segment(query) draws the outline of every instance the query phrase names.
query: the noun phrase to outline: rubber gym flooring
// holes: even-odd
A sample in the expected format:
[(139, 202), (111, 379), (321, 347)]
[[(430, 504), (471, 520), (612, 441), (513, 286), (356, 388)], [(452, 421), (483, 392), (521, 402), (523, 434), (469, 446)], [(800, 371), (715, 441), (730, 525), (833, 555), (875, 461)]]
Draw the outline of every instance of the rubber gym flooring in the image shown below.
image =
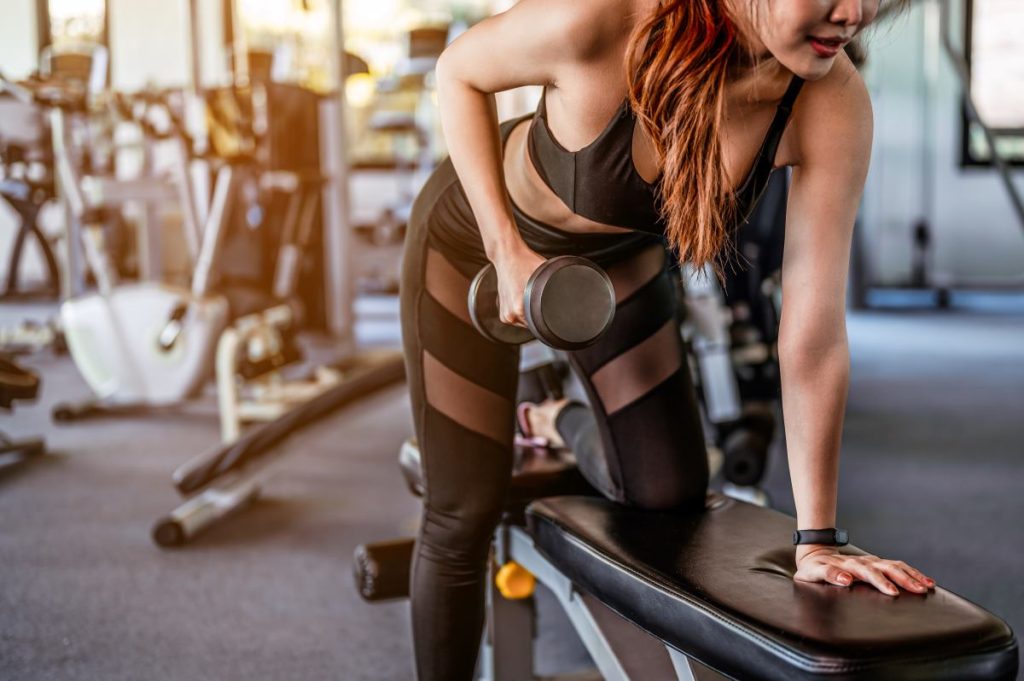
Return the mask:
[[(159, 550), (148, 538), (152, 523), (178, 502), (168, 476), (177, 465), (217, 443), (216, 409), (211, 395), (169, 413), (55, 426), (48, 415), (53, 403), (89, 396), (70, 359), (42, 353), (23, 359), (44, 376), (41, 400), (0, 418), (0, 428), (14, 436), (44, 435), (52, 453), (41, 460), (0, 472), (0, 680), (87, 679), (105, 680), (412, 680), (407, 603), (365, 604), (356, 595), (350, 575), (352, 550), (360, 542), (408, 534), (418, 507), (405, 490), (396, 467), (397, 448), (411, 430), (405, 388), (391, 388), (291, 438), (273, 479), (258, 502), (181, 550)], [(971, 296), (952, 312), (902, 309), (851, 314), (849, 325), (853, 369), (843, 448), (839, 518), (861, 547), (917, 565), (946, 586), (995, 612), (1024, 634), (1024, 300)], [(541, 600), (539, 666), (542, 673), (570, 671), (586, 664), (586, 656), (549, 600)], [(778, 508), (793, 511), (782, 445), (775, 451), (766, 486)], [(0, 307), (0, 326), (21, 320), (23, 308)], [(386, 338), (394, 322), (379, 319), (367, 334)]]

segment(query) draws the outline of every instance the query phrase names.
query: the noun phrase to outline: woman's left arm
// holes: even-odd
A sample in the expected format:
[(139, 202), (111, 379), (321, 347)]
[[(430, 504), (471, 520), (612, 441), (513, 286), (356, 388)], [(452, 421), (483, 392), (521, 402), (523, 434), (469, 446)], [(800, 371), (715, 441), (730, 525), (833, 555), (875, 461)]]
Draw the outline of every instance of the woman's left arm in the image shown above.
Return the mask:
[[(840, 445), (849, 379), (849, 354), (845, 323), (846, 286), (853, 227), (868, 168), (872, 134), (872, 116), (869, 96), (858, 73), (843, 59), (824, 80), (807, 84), (796, 108), (787, 143), (795, 157), (788, 206), (782, 276), (783, 305), (778, 342), (786, 439), (799, 530), (835, 527)], [(895, 584), (922, 594), (935, 582), (903, 562), (884, 560), (874, 556), (843, 556), (833, 547), (818, 545), (796, 546), (797, 580), (829, 583), (844, 586), (858, 580), (869, 582), (885, 594), (898, 595)]]

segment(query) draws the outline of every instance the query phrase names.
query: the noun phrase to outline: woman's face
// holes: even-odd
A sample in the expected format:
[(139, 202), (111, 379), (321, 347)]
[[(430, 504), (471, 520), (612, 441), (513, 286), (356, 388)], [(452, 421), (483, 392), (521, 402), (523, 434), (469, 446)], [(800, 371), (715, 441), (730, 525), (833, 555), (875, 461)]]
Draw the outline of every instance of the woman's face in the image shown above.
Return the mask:
[(750, 39), (756, 52), (768, 51), (787, 69), (806, 80), (818, 80), (827, 74), (846, 43), (873, 20), (878, 10), (879, 0), (748, 0)]

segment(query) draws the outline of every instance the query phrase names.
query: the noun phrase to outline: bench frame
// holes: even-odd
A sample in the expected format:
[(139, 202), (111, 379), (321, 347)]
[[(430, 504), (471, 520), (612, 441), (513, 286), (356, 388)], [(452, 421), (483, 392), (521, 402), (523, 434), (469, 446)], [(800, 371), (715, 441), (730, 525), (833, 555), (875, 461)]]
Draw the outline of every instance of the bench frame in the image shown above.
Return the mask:
[[(535, 614), (533, 597), (517, 600), (510, 600), (501, 595), (493, 575), (501, 565), (513, 561), (527, 570), (556, 597), (595, 664), (604, 681), (639, 681), (645, 677), (629, 673), (611, 641), (625, 630), (634, 644), (641, 629), (616, 614), (599, 600), (584, 593), (541, 553), (528, 531), (521, 527), (502, 523), (496, 530), (493, 555), (487, 590), (487, 624), (479, 659), (480, 681), (535, 681), (533, 647)], [(649, 646), (662, 648), (668, 653), (678, 681), (715, 681), (728, 679), (652, 636), (643, 632)], [(585, 678), (573, 674), (572, 679)]]

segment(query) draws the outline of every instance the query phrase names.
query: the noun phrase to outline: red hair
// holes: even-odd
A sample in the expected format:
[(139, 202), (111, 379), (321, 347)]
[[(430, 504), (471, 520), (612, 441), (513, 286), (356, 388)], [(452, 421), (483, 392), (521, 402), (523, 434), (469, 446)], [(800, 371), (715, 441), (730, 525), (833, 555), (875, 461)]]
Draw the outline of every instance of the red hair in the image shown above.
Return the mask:
[(688, 260), (698, 267), (709, 262), (718, 270), (719, 256), (730, 242), (730, 225), (736, 213), (735, 202), (726, 171), (720, 140), (724, 105), (724, 88), (728, 65), (738, 45), (736, 25), (726, 13), (722, 0), (667, 0), (633, 30), (625, 56), (630, 102), (643, 129), (651, 137), (662, 168), (659, 209), (666, 222), (668, 241), (681, 261)]

